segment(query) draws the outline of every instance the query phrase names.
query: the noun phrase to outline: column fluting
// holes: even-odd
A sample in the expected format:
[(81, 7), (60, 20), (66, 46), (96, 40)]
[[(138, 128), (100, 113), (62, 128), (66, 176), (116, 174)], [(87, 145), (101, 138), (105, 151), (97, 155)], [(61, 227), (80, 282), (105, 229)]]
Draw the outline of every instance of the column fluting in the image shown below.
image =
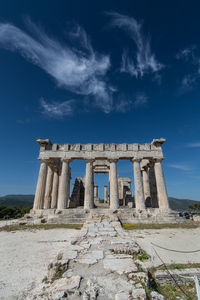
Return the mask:
[(151, 199), (150, 188), (149, 179), (148, 168), (146, 167), (145, 166), (142, 170), (143, 186), (144, 190), (145, 206), (147, 207), (151, 207)]
[(53, 178), (54, 173), (53, 170), (51, 166), (48, 166), (47, 174), (46, 185), (45, 191), (44, 204), (44, 209), (48, 209), (51, 208), (51, 194), (52, 190)]
[(157, 208), (158, 206), (157, 189), (156, 185), (156, 181), (154, 167), (154, 163), (152, 163), (150, 164), (149, 173), (149, 178), (150, 188), (151, 200), (152, 206), (153, 208)]
[(118, 209), (119, 207), (119, 199), (118, 182), (117, 165), (116, 166), (117, 160), (110, 160), (110, 194), (110, 209)]
[(59, 180), (58, 200), (57, 205), (57, 209), (63, 209), (67, 208), (68, 204), (69, 188), (69, 178), (68, 180), (69, 174), (69, 166), (70, 160), (66, 159), (63, 159), (62, 164), (61, 174)]
[(108, 202), (108, 198), (107, 185), (104, 185), (104, 202), (107, 203)]
[(94, 185), (94, 198), (97, 199), (98, 197), (98, 186), (96, 185)]
[(140, 165), (141, 159), (133, 159), (134, 178), (135, 194), (135, 208), (138, 209), (142, 210), (145, 209), (145, 201), (144, 196), (143, 183), (142, 178), (141, 169)]
[(47, 165), (45, 161), (41, 160), (40, 170), (39, 173), (38, 178), (35, 195), (33, 208), (34, 210), (38, 209), (42, 209), (43, 208), (44, 200), (45, 189), (46, 181), (47, 169)]
[(93, 161), (95, 160), (85, 160), (86, 164), (85, 184), (84, 199), (84, 209), (90, 209), (94, 208), (94, 183), (93, 166)]
[(161, 209), (169, 209), (169, 205), (168, 198), (165, 181), (163, 172), (162, 165), (161, 163), (162, 159), (155, 161), (155, 174), (156, 180), (157, 192), (159, 207)]
[(58, 171), (55, 170), (54, 173), (53, 180), (52, 195), (51, 208), (55, 209), (57, 208), (58, 194), (59, 180), (59, 176)]

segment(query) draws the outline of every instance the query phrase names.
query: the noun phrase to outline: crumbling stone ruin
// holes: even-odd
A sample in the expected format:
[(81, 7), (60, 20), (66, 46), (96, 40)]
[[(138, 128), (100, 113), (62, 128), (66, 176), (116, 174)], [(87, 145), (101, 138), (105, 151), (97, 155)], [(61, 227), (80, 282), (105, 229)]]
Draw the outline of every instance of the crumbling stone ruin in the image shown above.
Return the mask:
[[(56, 216), (58, 214), (68, 217), (78, 212), (84, 221), (84, 214), (95, 208), (110, 211), (114, 211), (119, 213), (122, 222), (130, 222), (137, 219), (149, 221), (169, 221), (169, 218), (176, 218), (177, 214), (172, 212), (169, 208), (169, 204), (162, 166), (162, 161), (164, 158), (162, 150), (162, 145), (165, 141), (165, 138), (155, 139), (150, 143), (138, 144), (53, 144), (47, 139), (36, 139), (40, 146), (40, 150), (39, 159), (41, 163), (36, 190), (32, 214), (52, 215)], [(117, 170), (117, 161), (124, 159), (128, 160), (133, 164), (134, 178), (134, 197), (131, 192), (131, 179), (127, 177), (119, 177)], [(70, 165), (71, 161), (77, 159), (84, 160), (86, 164), (85, 177), (76, 177), (73, 187), (72, 193), (70, 197), (70, 190), (71, 170)], [(94, 173), (108, 173), (109, 177), (109, 184), (104, 186), (104, 205), (99, 205), (98, 187), (94, 181)]]

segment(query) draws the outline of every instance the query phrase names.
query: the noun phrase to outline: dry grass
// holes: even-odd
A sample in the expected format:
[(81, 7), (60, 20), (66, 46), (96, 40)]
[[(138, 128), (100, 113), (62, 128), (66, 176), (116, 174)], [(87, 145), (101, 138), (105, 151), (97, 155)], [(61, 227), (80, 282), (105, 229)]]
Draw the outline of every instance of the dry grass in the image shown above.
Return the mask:
[(124, 229), (129, 230), (146, 229), (156, 229), (173, 228), (178, 228), (187, 229), (196, 228), (200, 226), (200, 222), (188, 221), (181, 223), (151, 223), (143, 224), (145, 223), (131, 224), (124, 224), (122, 225)]
[(83, 225), (81, 224), (40, 224), (38, 225), (8, 225), (1, 227), (0, 226), (0, 231), (6, 231), (8, 232), (22, 230), (39, 230), (44, 229), (42, 230), (57, 229), (63, 228), (68, 229), (75, 229), (79, 230), (81, 229)]
[[(172, 264), (168, 265), (167, 263), (167, 267), (169, 270), (180, 269), (195, 268), (200, 268), (200, 263), (190, 263), (186, 264)], [(155, 270), (165, 270), (167, 269), (163, 266), (158, 266), (160, 267), (156, 267)]]

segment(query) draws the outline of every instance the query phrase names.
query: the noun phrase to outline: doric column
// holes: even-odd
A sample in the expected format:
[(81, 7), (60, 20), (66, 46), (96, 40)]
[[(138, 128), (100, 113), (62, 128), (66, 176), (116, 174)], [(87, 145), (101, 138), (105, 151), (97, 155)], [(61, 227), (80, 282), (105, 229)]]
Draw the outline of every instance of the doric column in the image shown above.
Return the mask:
[(86, 162), (86, 168), (85, 181), (85, 185), (84, 202), (84, 209), (89, 209), (94, 208), (94, 184), (93, 167), (93, 161), (95, 160), (85, 160)]
[(63, 209), (67, 208), (68, 204), (69, 190), (69, 166), (70, 160), (64, 159), (63, 158), (62, 165), (61, 174), (59, 180), (59, 185), (58, 198), (57, 209)]
[(69, 207), (70, 193), (70, 187), (71, 173), (71, 169), (69, 166), (69, 171), (67, 181), (68, 179), (68, 192), (67, 196), (68, 202), (67, 209)]
[(108, 201), (108, 196), (107, 189), (107, 185), (104, 185), (104, 202), (107, 203)]
[(149, 170), (149, 179), (150, 187), (151, 203), (153, 208), (157, 208), (158, 206), (157, 191), (155, 175), (154, 168), (154, 164), (155, 163), (151, 162)]
[(151, 200), (150, 187), (149, 180), (148, 169), (147, 167), (143, 167), (142, 172), (143, 186), (144, 190), (145, 206), (147, 207), (151, 207)]
[(42, 209), (43, 207), (44, 200), (45, 188), (46, 180), (47, 170), (47, 166), (45, 161), (41, 160), (40, 170), (39, 173), (36, 190), (34, 201), (34, 204), (33, 209)]
[(51, 166), (48, 166), (47, 174), (46, 185), (45, 191), (44, 204), (44, 209), (48, 209), (51, 208), (51, 196), (53, 180), (53, 174), (54, 174), (53, 170)]
[(134, 178), (135, 192), (135, 208), (138, 209), (142, 210), (145, 209), (145, 203), (143, 187), (142, 177), (140, 164), (141, 160), (142, 159), (133, 159)]
[(98, 197), (98, 185), (95, 184), (94, 187), (94, 198), (97, 199)]
[(59, 178), (58, 170), (55, 170), (54, 173), (53, 180), (52, 195), (51, 208), (56, 209), (57, 207), (58, 194)]
[(116, 167), (117, 160), (110, 160), (110, 209), (118, 209), (119, 207), (119, 198), (118, 183), (117, 166)]
[(169, 209), (169, 205), (168, 198), (165, 181), (162, 167), (161, 163), (162, 159), (158, 160), (156, 160), (155, 165), (155, 174), (156, 180), (157, 192), (159, 207), (161, 209)]

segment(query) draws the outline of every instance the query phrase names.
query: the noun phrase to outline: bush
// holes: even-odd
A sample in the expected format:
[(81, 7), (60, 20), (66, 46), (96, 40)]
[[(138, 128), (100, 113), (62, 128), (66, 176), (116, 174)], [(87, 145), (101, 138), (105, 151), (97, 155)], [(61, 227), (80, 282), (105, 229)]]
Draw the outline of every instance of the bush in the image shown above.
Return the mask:
[(24, 206), (20, 207), (14, 206), (0, 206), (0, 219), (9, 219), (20, 218), (24, 216), (24, 214), (28, 213), (32, 207), (33, 206)]

